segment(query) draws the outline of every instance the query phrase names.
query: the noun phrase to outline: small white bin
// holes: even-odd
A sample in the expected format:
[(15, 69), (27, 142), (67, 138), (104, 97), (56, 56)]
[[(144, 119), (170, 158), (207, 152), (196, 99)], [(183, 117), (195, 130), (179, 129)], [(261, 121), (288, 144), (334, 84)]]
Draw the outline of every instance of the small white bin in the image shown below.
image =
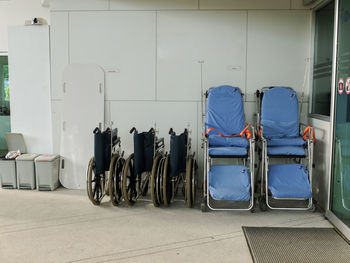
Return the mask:
[(60, 159), (59, 155), (41, 155), (35, 159), (36, 180), (37, 186), (37, 190), (42, 191), (52, 191), (56, 189), (59, 185), (59, 165)]
[(0, 176), (1, 186), (2, 188), (15, 189), (17, 188), (16, 167), (16, 163), (15, 160), (0, 159)]
[[(0, 177), (1, 187), (3, 188), (16, 189), (17, 187), (16, 165), (16, 161), (14, 159), (10, 160), (8, 160), (4, 158), (3, 158), (1, 159), (0, 160)], [(19, 133), (7, 133), (6, 135), (6, 139), (9, 151), (18, 151), (18, 150), (22, 153), (26, 153), (26, 148), (24, 140), (23, 135)]]
[(17, 174), (18, 189), (35, 189), (36, 187), (36, 180), (35, 173), (34, 160), (39, 156), (36, 154), (23, 154), (16, 158)]

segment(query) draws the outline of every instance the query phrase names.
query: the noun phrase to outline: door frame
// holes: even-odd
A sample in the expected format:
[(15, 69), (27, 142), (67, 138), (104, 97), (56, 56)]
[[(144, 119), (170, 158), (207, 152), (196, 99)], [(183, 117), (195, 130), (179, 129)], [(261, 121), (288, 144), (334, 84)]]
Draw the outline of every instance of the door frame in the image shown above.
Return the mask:
[(333, 168), (334, 162), (333, 158), (334, 152), (334, 144), (335, 122), (335, 116), (336, 94), (337, 90), (336, 83), (337, 70), (338, 40), (338, 33), (339, 11), (339, 0), (335, 0), (334, 32), (333, 53), (332, 75), (331, 102), (331, 111), (330, 115), (331, 123), (330, 128), (331, 126), (330, 135), (330, 147), (331, 151), (329, 163), (329, 170), (328, 191), (328, 195), (325, 216), (346, 238), (350, 240), (350, 228), (341, 221), (331, 210), (331, 198), (333, 175)]

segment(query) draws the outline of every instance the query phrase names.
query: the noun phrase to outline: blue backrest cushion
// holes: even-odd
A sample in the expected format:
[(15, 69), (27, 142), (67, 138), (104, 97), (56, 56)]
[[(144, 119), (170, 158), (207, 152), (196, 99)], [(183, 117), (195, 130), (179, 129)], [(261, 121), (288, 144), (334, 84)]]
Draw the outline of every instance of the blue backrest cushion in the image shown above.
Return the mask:
[[(207, 105), (206, 119), (205, 124), (206, 130), (210, 128), (214, 128), (221, 132), (224, 135), (240, 134), (240, 132), (244, 129), (245, 125), (244, 116), (244, 111), (241, 92), (238, 88), (230, 86), (220, 86), (209, 90), (208, 94)], [(217, 134), (214, 130), (210, 134)]]
[(266, 138), (271, 138), (294, 137), (299, 136), (299, 126), (298, 105), (298, 101), (296, 92), (291, 89), (284, 87), (275, 87), (265, 91), (262, 99), (261, 110), (261, 124), (263, 127), (263, 136)]

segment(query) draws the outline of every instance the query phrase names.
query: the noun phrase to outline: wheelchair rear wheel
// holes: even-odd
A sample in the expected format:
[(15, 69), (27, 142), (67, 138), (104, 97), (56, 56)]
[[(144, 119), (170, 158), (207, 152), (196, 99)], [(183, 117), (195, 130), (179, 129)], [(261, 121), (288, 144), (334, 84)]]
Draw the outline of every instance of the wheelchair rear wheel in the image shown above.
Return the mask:
[(116, 154), (112, 158), (109, 170), (109, 182), (108, 180), (109, 186), (109, 194), (111, 199), (112, 205), (117, 206), (122, 198), (122, 188), (121, 181), (123, 166), (125, 162), (123, 158)]
[(172, 187), (170, 178), (169, 173), (169, 155), (166, 155), (165, 159), (163, 172), (162, 177), (163, 177), (162, 181), (163, 185), (163, 202), (165, 206), (169, 206), (171, 198), (172, 198)]
[(186, 193), (185, 197), (186, 197), (187, 206), (190, 208), (192, 208), (195, 203), (196, 189), (196, 171), (197, 167), (196, 160), (191, 157), (189, 159), (188, 157), (186, 168)]
[(161, 155), (157, 155), (154, 159), (153, 166), (152, 165), (151, 180), (151, 197), (153, 204), (155, 207), (159, 207), (160, 204), (157, 199), (156, 187), (157, 175), (159, 163), (161, 159), (162, 156)]
[(134, 154), (131, 154), (125, 162), (124, 167), (123, 165), (122, 188), (122, 194), (123, 198), (128, 205), (131, 206), (136, 202), (137, 196), (136, 183), (136, 179), (134, 175)]
[(89, 162), (87, 174), (87, 190), (88, 196), (91, 202), (95, 205), (99, 205), (102, 199), (103, 195), (103, 178), (101, 178), (105, 175), (96, 175), (94, 171), (95, 166), (95, 162), (94, 157), (92, 157)]
[(165, 159), (165, 157), (162, 157), (159, 163), (157, 171), (156, 182), (156, 192), (157, 202), (160, 204), (164, 203), (163, 202), (163, 190), (162, 177)]

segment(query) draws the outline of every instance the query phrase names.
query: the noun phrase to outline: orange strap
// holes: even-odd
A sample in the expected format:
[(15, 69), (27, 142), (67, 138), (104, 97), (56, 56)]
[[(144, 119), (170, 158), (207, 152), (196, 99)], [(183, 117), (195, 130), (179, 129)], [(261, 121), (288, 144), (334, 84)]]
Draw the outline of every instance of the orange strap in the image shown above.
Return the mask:
[(251, 137), (251, 132), (247, 129), (251, 126), (250, 125), (249, 123), (241, 132), (240, 134), (225, 135), (224, 136), (221, 132), (214, 128), (210, 128), (205, 132), (205, 136), (206, 136), (210, 133), (209, 132), (214, 130), (215, 131), (222, 137), (243, 137), (245, 133), (247, 139), (249, 140)]
[(311, 138), (311, 130), (313, 131), (312, 136), (313, 141), (316, 142), (315, 130), (314, 129), (313, 130), (311, 126), (307, 126), (305, 130), (304, 129), (304, 133), (303, 140), (308, 140), (306, 139)]

